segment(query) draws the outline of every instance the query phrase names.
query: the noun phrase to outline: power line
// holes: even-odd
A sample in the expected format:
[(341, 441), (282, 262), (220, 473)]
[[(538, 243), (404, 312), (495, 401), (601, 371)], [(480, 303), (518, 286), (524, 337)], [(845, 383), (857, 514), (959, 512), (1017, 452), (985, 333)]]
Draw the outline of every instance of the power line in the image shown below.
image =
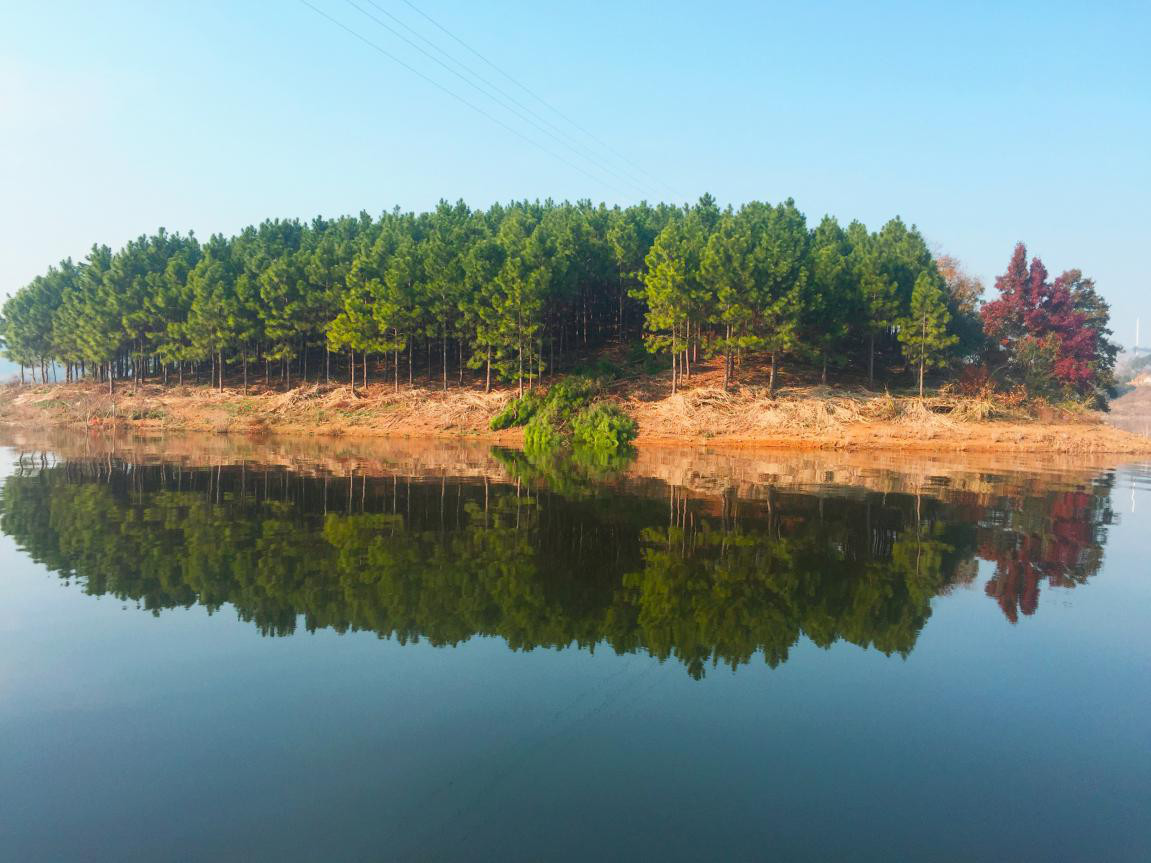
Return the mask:
[(462, 39), (449, 30), (409, 0), (401, 0), (410, 8), (452, 39), (537, 101), (612, 154), (666, 189), (674, 193), (674, 189), (634, 162), (575, 121), (493, 62)]
[[(530, 115), (556, 133), (549, 132), (514, 110), (453, 70), (448, 69), (472, 86), (556, 141), (611, 175), (631, 184), (646, 194), (657, 194), (648, 182), (631, 172), (620, 172), (604, 162), (601, 156), (583, 144), (571, 138), (570, 132), (565, 130), (526, 104), (424, 35), (374, 0), (365, 1), (416, 38), (481, 82), (487, 87), (495, 91), (522, 111)], [(419, 48), (372, 16), (368, 16), (414, 47)], [(432, 57), (437, 63), (444, 64)]]
[(303, 4), (330, 22), (381, 54), (419, 77), (425, 81), (503, 128), (509, 132), (598, 183), (604, 183), (603, 179), (592, 174), (583, 168), (550, 150), (542, 144), (509, 125), (485, 110), (404, 61), (379, 45), (320, 9), (307, 0), (298, 0)]
[[(355, 0), (345, 0), (348, 4), (372, 21), (385, 29), (399, 39), (483, 95), (492, 100), (540, 132), (582, 158), (588, 159), (596, 168), (618, 179), (632, 184), (642, 191), (646, 191), (645, 187), (617, 173), (594, 158), (590, 158), (564, 140), (490, 93), (450, 66), (359, 5)], [(381, 8), (371, 0), (367, 1), (377, 8)]]

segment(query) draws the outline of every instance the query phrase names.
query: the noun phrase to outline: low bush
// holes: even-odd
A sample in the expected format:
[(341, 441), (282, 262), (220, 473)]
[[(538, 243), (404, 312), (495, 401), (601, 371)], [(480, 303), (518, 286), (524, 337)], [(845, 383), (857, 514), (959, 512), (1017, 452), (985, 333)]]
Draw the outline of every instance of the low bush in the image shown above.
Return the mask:
[(635, 439), (638, 429), (636, 422), (613, 404), (599, 403), (582, 410), (574, 419), (572, 423), (573, 440), (576, 446), (597, 451), (613, 452), (626, 447)]
[(638, 433), (636, 423), (614, 405), (595, 401), (602, 390), (602, 379), (581, 375), (573, 375), (556, 382), (542, 395), (536, 390), (510, 402), (489, 423), (493, 431), (523, 425), (525, 447), (537, 452), (566, 446), (571, 441), (580, 449), (602, 451), (610, 453), (625, 450)]

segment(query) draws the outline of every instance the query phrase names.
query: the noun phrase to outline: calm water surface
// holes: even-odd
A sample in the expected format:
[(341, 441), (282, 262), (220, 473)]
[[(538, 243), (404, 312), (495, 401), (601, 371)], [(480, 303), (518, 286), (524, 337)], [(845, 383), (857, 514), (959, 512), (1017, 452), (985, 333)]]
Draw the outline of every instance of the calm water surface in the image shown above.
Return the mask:
[(57, 439), (0, 449), (0, 859), (17, 861), (736, 860), (1151, 860), (1151, 466), (903, 462), (871, 456), (718, 455), (699, 451), (644, 453), (623, 471), (460, 445), (299, 445), (152, 443)]

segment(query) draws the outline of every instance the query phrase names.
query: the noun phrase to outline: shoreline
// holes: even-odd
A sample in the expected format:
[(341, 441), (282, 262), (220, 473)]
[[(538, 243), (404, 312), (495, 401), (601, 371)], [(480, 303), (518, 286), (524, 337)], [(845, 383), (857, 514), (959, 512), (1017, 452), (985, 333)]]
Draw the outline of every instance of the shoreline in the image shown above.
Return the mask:
[[(707, 385), (668, 395), (645, 379), (611, 395), (613, 400), (639, 423), (640, 432), (634, 444), (639, 448), (704, 447), (715, 450), (859, 451), (933, 453), (991, 453), (1151, 455), (1151, 439), (1104, 423), (1100, 414), (1032, 420), (1019, 415), (995, 418), (996, 406), (976, 399), (936, 396), (921, 402), (916, 398), (824, 387), (786, 387), (771, 395), (753, 387), (732, 395)], [(522, 445), (522, 428), (491, 431), (486, 423), (516, 394), (508, 389), (489, 393), (469, 388), (400, 390), (377, 384), (353, 394), (348, 386), (312, 384), (289, 391), (263, 390), (244, 394), (238, 390), (141, 385), (134, 394), (128, 386), (110, 396), (98, 384), (8, 385), (0, 388), (0, 425), (25, 431), (64, 429), (140, 434), (203, 433), (232, 436), (319, 439), (453, 439), (514, 446)]]

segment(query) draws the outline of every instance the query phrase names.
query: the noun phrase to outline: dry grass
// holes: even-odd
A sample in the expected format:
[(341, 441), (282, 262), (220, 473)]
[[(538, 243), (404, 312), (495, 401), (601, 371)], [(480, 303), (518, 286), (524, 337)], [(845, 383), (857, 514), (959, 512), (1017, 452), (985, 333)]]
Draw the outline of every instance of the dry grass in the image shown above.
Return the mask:
[[(765, 386), (747, 381), (732, 393), (723, 391), (715, 374), (699, 374), (682, 391), (671, 395), (666, 375), (618, 381), (609, 393), (640, 425), (640, 445), (661, 442), (838, 449), (891, 449), (929, 451), (1098, 452), (1151, 453), (1151, 440), (1105, 427), (1094, 416), (1030, 418), (1008, 399), (938, 394), (925, 399), (864, 389), (790, 385), (770, 394)], [(521, 429), (490, 433), (487, 422), (515, 395), (511, 388), (486, 394), (479, 388), (394, 389), (383, 383), (352, 391), (348, 385), (309, 384), (289, 391), (255, 388), (249, 393), (200, 387), (121, 386), (112, 397), (99, 385), (84, 383), (28, 387), (0, 386), (0, 422), (28, 427), (61, 426), (324, 436), (473, 437), (512, 443), (521, 440)]]
[(821, 386), (788, 388), (771, 395), (763, 388), (748, 387), (732, 394), (714, 386), (689, 389), (656, 401), (638, 398), (624, 400), (625, 408), (640, 421), (641, 428), (661, 434), (709, 439), (719, 436), (740, 437), (805, 434), (821, 435), (840, 431), (849, 426), (879, 423), (904, 427), (913, 427), (921, 433), (952, 432), (962, 425), (996, 419), (1026, 420), (1026, 416), (1000, 409), (990, 399), (936, 396), (925, 399), (871, 393), (861, 389), (848, 391)]

